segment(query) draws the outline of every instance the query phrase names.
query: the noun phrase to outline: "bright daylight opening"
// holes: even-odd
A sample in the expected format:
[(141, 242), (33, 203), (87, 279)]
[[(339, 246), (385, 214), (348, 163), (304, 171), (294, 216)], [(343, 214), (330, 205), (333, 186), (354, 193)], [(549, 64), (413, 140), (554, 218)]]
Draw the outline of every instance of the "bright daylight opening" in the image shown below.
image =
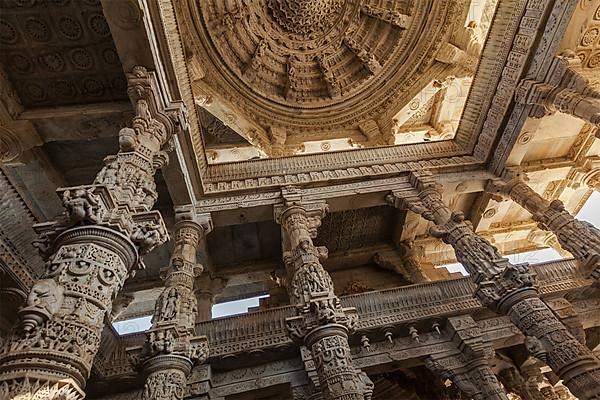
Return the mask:
[(142, 332), (147, 330), (151, 327), (151, 323), (152, 315), (147, 316), (139, 317), (120, 321), (114, 322), (113, 321), (112, 325), (119, 335), (124, 335)]
[(249, 309), (259, 306), (260, 299), (269, 297), (269, 295), (261, 295), (255, 297), (244, 299), (226, 302), (221, 303), (213, 305), (212, 310), (212, 317), (215, 318), (228, 316), (242, 314), (249, 312)]

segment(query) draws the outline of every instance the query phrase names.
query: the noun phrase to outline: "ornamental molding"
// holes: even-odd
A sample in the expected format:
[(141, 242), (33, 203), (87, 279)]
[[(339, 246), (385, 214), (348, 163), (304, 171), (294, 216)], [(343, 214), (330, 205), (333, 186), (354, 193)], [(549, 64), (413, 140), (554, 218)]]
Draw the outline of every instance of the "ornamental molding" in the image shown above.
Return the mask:
[[(526, 79), (544, 81), (547, 74), (551, 72), (561, 41), (577, 6), (577, 1), (559, 0), (554, 3), (551, 14), (546, 24), (543, 36), (546, 40), (541, 41), (535, 52), (529, 68), (524, 74)], [(502, 175), (509, 154), (520, 136), (523, 125), (527, 119), (535, 110), (535, 106), (519, 104), (515, 103), (505, 127), (500, 133), (500, 138), (489, 164), (489, 169), (498, 176)], [(521, 74), (517, 75), (506, 74), (506, 79), (510, 79), (510, 90), (503, 99), (494, 99), (494, 104), (498, 101), (507, 105), (513, 100), (515, 90), (520, 82)], [(496, 132), (499, 128), (505, 113), (504, 111), (496, 123)], [(546, 0), (530, 0), (531, 5), (546, 3)], [(543, 12), (532, 8), (532, 13), (538, 15)], [(519, 58), (513, 57), (513, 62)], [(489, 150), (486, 157), (490, 154)]]
[[(475, 168), (483, 166), (492, 152), (497, 130), (510, 102), (519, 77), (531, 54), (535, 52), (535, 69), (545, 65), (545, 59), (550, 57), (555, 40), (540, 41), (539, 48), (532, 48), (536, 30), (543, 22), (543, 12), (549, 5), (547, 0), (508, 0), (499, 2), (496, 17), (491, 26), (488, 38), (483, 50), (480, 65), (474, 79), (473, 89), (467, 101), (461, 125), (454, 140), (431, 143), (415, 144), (282, 158), (257, 160), (206, 166), (199, 130), (191, 128), (191, 139), (203, 181), (203, 189), (205, 194), (247, 190), (282, 186), (292, 184), (309, 184), (327, 181), (389, 175), (416, 169), (429, 168), (435, 170), (444, 170), (456, 168)], [(177, 48), (184, 46), (178, 32), (196, 30), (203, 17), (199, 16), (195, 5), (189, 3), (176, 5), (177, 9), (168, 11), (177, 15), (178, 21), (171, 14), (165, 24), (172, 42), (177, 42)], [(557, 21), (570, 13), (569, 5), (562, 1), (554, 6), (552, 17), (546, 28), (545, 35), (554, 38), (561, 25)], [(187, 86), (184, 101), (189, 110), (193, 110), (192, 90)], [(217, 93), (227, 93), (227, 89), (207, 92), (213, 102)], [(243, 20), (247, 17), (244, 10), (239, 10), (233, 17)], [(215, 17), (219, 8), (208, 8), (208, 13)], [(267, 48), (263, 51), (268, 57), (272, 57), (272, 51)], [(210, 35), (204, 27), (201, 34)], [(223, 22), (217, 19), (214, 24), (218, 25)], [(434, 154), (437, 160), (428, 160)], [(188, 80), (187, 71), (183, 80)]]

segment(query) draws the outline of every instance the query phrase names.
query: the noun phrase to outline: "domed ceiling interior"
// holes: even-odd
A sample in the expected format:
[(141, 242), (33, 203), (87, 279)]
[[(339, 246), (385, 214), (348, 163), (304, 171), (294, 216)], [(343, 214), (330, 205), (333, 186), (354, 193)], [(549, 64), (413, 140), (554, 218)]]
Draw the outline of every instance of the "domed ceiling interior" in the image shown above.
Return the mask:
[[(351, 149), (450, 139), (454, 136), (497, 1), (490, 1), (379, 0), (185, 0), (183, 5), (185, 49), (197, 107), (202, 108), (208, 162), (213, 163)], [(215, 121), (208, 114), (221, 121), (228, 137), (237, 139), (215, 143), (211, 135)]]

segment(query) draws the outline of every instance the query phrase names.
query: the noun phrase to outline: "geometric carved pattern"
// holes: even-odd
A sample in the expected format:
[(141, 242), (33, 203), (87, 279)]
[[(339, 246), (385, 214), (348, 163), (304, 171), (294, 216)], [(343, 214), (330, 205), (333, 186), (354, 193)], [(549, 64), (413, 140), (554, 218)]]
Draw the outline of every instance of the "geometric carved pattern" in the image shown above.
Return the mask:
[(375, 207), (337, 212), (327, 215), (322, 221), (322, 225), (318, 230), (318, 234), (315, 243), (327, 247), (330, 253), (348, 250), (359, 247), (367, 246), (371, 244), (391, 241), (391, 237), (395, 222), (395, 209), (387, 206)]
[[(126, 99), (126, 81), (99, 0), (86, 0), (79, 2), (64, 0), (50, 2), (38, 0), (9, 0), (0, 2), (0, 59), (23, 104), (27, 107), (74, 104), (121, 100)], [(69, 8), (72, 12), (65, 12), (65, 8)]]
[(591, 10), (590, 19), (575, 50), (577, 56), (581, 59), (583, 67), (592, 69), (600, 66), (600, 6), (595, 11)]

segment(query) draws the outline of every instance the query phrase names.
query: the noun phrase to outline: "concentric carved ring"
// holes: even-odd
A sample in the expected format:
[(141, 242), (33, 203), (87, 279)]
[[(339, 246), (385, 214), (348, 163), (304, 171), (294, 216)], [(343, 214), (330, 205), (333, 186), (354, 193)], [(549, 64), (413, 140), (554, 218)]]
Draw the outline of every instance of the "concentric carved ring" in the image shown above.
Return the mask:
[(186, 0), (190, 32), (188, 44), (199, 55), (206, 73), (203, 81), (225, 101), (244, 112), (251, 119), (299, 132), (323, 129), (322, 117), (327, 119), (327, 129), (355, 128), (361, 120), (375, 117), (375, 113), (396, 113), (399, 104), (408, 102), (418, 92), (419, 80), (432, 63), (442, 41), (450, 32), (458, 7), (456, 1), (440, 2), (427, 0), (417, 8), (413, 2), (402, 0), (382, 2), (371, 0), (260, 0), (250, 3), (210, 0), (202, 1)]

